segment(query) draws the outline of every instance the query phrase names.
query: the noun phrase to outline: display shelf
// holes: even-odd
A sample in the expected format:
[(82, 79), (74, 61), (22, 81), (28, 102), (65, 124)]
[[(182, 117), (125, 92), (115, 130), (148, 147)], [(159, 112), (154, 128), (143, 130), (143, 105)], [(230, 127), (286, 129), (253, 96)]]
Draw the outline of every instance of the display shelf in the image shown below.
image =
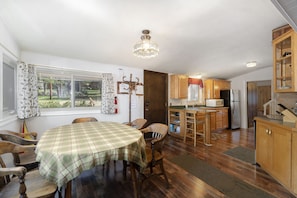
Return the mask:
[(296, 53), (297, 49), (296, 38), (296, 34), (297, 33), (292, 30), (291, 30), (280, 36), (277, 39), (273, 40), (274, 73), (274, 91), (277, 92), (297, 92), (297, 88), (296, 83), (297, 74), (295, 66), (296, 62), (296, 55), (293, 53)]

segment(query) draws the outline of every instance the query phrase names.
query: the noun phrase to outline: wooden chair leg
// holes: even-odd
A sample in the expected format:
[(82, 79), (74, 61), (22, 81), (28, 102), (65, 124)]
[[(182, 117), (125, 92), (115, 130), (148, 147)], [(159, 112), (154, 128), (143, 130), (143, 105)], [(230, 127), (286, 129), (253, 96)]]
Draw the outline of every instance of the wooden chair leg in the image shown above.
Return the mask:
[(150, 165), (150, 172), (152, 175), (153, 171), (153, 167), (154, 166)]
[(163, 163), (163, 159), (160, 163), (160, 168), (162, 172), (162, 173), (164, 176), (167, 186), (168, 189), (169, 187), (169, 182), (164, 168)]
[(128, 165), (126, 160), (123, 160), (123, 173), (125, 181), (127, 178), (127, 169)]

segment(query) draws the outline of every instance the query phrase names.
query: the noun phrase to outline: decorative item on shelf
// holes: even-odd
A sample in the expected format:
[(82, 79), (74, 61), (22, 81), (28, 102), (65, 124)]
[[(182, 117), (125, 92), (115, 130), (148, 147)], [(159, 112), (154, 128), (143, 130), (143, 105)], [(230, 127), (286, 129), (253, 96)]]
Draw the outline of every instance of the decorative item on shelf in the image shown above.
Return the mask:
[(158, 45), (150, 40), (151, 39), (150, 32), (149, 30), (144, 30), (142, 31), (143, 35), (141, 37), (141, 41), (138, 42), (134, 45), (133, 54), (138, 57), (143, 58), (152, 58), (157, 56), (159, 52), (159, 50)]
[(283, 57), (285, 57), (291, 55), (291, 52), (284, 52), (282, 56)]
[(131, 123), (131, 99), (132, 91), (135, 91), (135, 94), (139, 96), (142, 96), (143, 94), (143, 83), (141, 83), (139, 82), (139, 78), (136, 77), (136, 81), (133, 81), (132, 78), (132, 74), (130, 74), (130, 79), (128, 80), (126, 80), (126, 76), (123, 76), (121, 82), (117, 82), (118, 86), (118, 94), (129, 94), (129, 123)]

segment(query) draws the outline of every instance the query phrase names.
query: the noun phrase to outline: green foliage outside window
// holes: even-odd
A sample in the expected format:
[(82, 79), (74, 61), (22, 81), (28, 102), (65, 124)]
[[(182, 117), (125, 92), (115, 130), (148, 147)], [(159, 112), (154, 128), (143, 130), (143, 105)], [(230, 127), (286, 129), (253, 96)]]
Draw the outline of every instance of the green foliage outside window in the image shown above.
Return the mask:
[[(63, 75), (52, 74), (52, 73), (47, 74), (41, 73), (38, 78), (38, 100), (40, 108), (61, 108), (84, 107), (101, 107), (101, 100), (102, 92), (101, 94), (102, 87), (102, 83), (101, 79), (92, 77), (83, 77), (71, 75), (67, 76)], [(72, 88), (71, 84), (74, 84), (74, 88)], [(71, 97), (73, 92), (73, 98)]]

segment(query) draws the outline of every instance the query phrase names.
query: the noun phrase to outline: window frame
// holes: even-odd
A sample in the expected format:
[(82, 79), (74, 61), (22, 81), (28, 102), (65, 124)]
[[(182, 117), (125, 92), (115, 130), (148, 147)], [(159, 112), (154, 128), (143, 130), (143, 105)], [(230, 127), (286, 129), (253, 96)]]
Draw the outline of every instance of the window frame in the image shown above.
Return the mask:
[[(0, 120), (2, 120), (6, 119), (10, 117), (16, 117), (17, 113), (17, 70), (17, 60), (3, 53), (1, 55), (0, 74), (1, 78), (0, 83), (0, 97), (2, 102), (0, 104)], [(10, 110), (4, 110), (4, 96), (5, 98), (4, 89), (4, 80), (3, 82), (4, 76), (4, 64), (13, 69), (13, 78), (12, 80), (14, 84), (14, 92), (13, 90), (14, 99), (13, 104), (14, 102), (14, 108), (13, 110), (9, 109)]]
[[(101, 113), (101, 106), (87, 107), (75, 107), (74, 105), (75, 101), (75, 87), (74, 89), (75, 83), (75, 77), (77, 78), (82, 77), (86, 78), (86, 77), (91, 79), (89, 80), (94, 80), (95, 78), (102, 81), (102, 77), (100, 73), (98, 72), (86, 71), (73, 69), (69, 69), (54, 67), (46, 67), (36, 65), (37, 74), (38, 76), (41, 70), (45, 73), (51, 73), (55, 74), (60, 73), (58, 74), (64, 73), (62, 74), (68, 75), (71, 82), (71, 89), (70, 93), (71, 107), (63, 108), (40, 108), (41, 114), (44, 115), (68, 115), (86, 113)], [(101, 94), (102, 92), (102, 82), (101, 84)], [(101, 96), (101, 102), (102, 100), (102, 94)]]

